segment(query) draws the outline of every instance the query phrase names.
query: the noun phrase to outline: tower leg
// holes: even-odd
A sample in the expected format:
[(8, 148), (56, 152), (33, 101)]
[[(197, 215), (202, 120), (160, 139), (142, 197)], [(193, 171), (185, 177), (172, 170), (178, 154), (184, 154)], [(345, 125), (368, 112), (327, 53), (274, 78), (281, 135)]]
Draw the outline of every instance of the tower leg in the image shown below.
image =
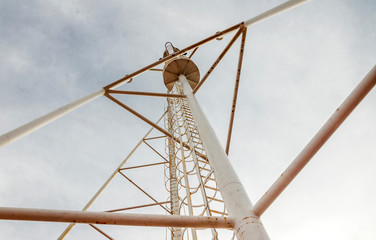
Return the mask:
[(196, 123), (211, 165), (214, 170), (218, 184), (219, 189), (224, 200), (226, 206), (231, 217), (235, 218), (235, 223), (234, 230), (238, 240), (265, 240), (269, 238), (260, 219), (252, 213), (252, 204), (243, 186), (237, 176), (222, 146), (216, 136), (215, 133), (200, 107), (185, 76), (180, 74), (179, 78), (183, 91), (186, 96)]

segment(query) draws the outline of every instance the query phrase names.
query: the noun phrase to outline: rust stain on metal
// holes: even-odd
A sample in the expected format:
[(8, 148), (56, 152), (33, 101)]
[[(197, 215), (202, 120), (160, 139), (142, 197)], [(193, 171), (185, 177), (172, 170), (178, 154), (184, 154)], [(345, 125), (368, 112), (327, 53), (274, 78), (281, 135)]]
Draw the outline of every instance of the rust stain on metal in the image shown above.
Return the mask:
[(97, 221), (94, 223), (99, 224), (108, 224), (105, 222)]

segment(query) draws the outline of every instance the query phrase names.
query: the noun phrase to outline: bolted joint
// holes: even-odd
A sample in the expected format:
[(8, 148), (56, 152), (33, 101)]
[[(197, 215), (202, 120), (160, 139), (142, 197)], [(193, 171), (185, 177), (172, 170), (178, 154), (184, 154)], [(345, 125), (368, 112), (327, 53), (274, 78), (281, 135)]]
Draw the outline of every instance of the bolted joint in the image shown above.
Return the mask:
[(240, 219), (236, 220), (235, 219), (234, 231), (238, 240), (266, 240), (270, 239), (265, 230), (260, 218), (251, 213), (249, 215)]

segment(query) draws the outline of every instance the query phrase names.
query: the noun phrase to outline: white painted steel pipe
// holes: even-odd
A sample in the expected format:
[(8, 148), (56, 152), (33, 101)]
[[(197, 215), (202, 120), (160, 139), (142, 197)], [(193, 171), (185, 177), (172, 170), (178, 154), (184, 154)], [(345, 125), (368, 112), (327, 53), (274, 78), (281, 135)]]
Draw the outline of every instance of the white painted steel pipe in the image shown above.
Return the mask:
[(246, 27), (254, 24), (261, 21), (266, 19), (283, 12), (295, 7), (296, 7), (299, 5), (309, 1), (310, 0), (289, 0), (291, 1), (286, 1), (286, 2), (271, 9), (265, 12), (244, 22), (244, 24)]
[(99, 224), (120, 225), (143, 226), (166, 227), (179, 227), (202, 228), (225, 228), (229, 229), (233, 228), (233, 221), (231, 218), (223, 217), (191, 216), (144, 214), (129, 214), (119, 213), (97, 212), (76, 211), (66, 210), (33, 209), (25, 208), (16, 208), (0, 207), (0, 219), (7, 220), (41, 221), (54, 222), (72, 222), (76, 223)]
[(337, 109), (302, 151), (281, 175), (276, 181), (260, 199), (254, 206), (253, 211), (256, 216), (261, 216), (264, 212), (273, 202), (279, 195), (297, 175), (309, 161), (319, 150), (336, 130), (370, 91), (376, 85), (376, 65), (373, 68)]
[(225, 152), (209, 122), (206, 118), (196, 99), (188, 82), (184, 75), (180, 75), (179, 79), (186, 96), (197, 126), (210, 163), (213, 168), (218, 185), (220, 191), (230, 216), (234, 218), (235, 223), (234, 230), (238, 240), (264, 240), (269, 238), (260, 219), (252, 213), (252, 204), (243, 186), (237, 176)]
[[(89, 209), (89, 208), (98, 197), (113, 179), (118, 173), (118, 170), (124, 166), (125, 164), (140, 146), (145, 138), (151, 133), (154, 128), (153, 126), (145, 135), (136, 145), (132, 150), (127, 156), (114, 171), (106, 181), (101, 187), (93, 196), (84, 207), (81, 211), (85, 211)], [(62, 240), (68, 234), (70, 230), (74, 227), (75, 223), (71, 223), (62, 233), (59, 237), (58, 240)], [(165, 116), (166, 112), (159, 118), (159, 120), (155, 123), (157, 124), (161, 121), (164, 116)]]
[(59, 108), (45, 115), (27, 123), (11, 131), (0, 136), (0, 148), (5, 146), (17, 140), (42, 127), (52, 121), (68, 113), (89, 102), (104, 94), (106, 90), (102, 89), (95, 92), (73, 102)]

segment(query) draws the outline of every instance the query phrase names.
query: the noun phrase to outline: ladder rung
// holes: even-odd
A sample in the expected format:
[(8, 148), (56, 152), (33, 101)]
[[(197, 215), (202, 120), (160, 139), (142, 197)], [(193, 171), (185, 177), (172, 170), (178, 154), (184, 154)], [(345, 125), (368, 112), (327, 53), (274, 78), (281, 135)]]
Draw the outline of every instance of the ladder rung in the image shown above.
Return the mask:
[[(207, 156), (204, 154), (197, 155), (199, 154), (196, 155), (198, 156), (205, 160), (207, 159)], [(206, 163), (208, 163), (208, 161), (203, 162)], [(200, 160), (199, 159), (199, 161), (200, 161)]]
[(204, 185), (206, 186), (204, 187), (215, 191), (219, 191), (219, 189), (208, 186)]
[(206, 164), (208, 164), (208, 161), (203, 161), (198, 159), (199, 162)]
[(228, 213), (218, 211), (210, 209), (210, 212), (216, 213), (222, 215), (226, 215), (227, 217)]
[(212, 170), (208, 169), (207, 169), (203, 167), (199, 167), (199, 169), (208, 171), (209, 172)]
[(206, 197), (209, 199), (220, 202), (224, 203), (224, 201), (222, 200), (210, 197)]
[(206, 178), (206, 179), (214, 181), (217, 181), (214, 179), (215, 178), (210, 177)]

